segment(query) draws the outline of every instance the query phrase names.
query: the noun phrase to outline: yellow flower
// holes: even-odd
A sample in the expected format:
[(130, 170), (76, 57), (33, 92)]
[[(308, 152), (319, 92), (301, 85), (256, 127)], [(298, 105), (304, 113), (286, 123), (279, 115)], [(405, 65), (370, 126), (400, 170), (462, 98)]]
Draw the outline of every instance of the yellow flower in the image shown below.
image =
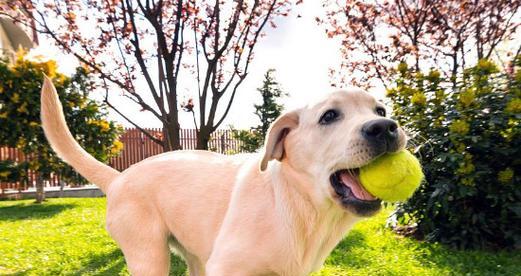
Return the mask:
[(10, 174), (12, 172), (8, 171), (2, 171), (4, 172), (0, 172), (0, 178), (7, 178)]
[(431, 81), (439, 79), (440, 75), (440, 72), (437, 70), (431, 70), (429, 73), (428, 77)]
[(398, 69), (399, 72), (403, 74), (404, 73), (408, 70), (408, 65), (404, 62), (400, 62), (397, 69)]
[(396, 94), (396, 90), (392, 88), (388, 89), (386, 91), (386, 96), (392, 96)]
[(4, 89), (2, 85), (0, 85), (0, 93), (1, 95), (4, 91)]
[(470, 162), (463, 162), (465, 163), (461, 163), (459, 168), (458, 168), (457, 172), (462, 175), (466, 175), (471, 173), (474, 172), (475, 168), (475, 166)]
[(11, 101), (14, 103), (18, 103), (20, 98), (19, 94), (18, 93), (14, 93), (11, 98)]
[(458, 145), (457, 143), (456, 150), (457, 152), (462, 153), (465, 151), (466, 147), (467, 146), (463, 143), (459, 143)]
[(106, 121), (100, 121), (98, 125), (101, 127), (101, 131), (104, 132), (106, 132), (110, 130), (110, 126), (108, 122)]
[(110, 151), (111, 151), (111, 154), (115, 155), (117, 154), (123, 149), (124, 145), (121, 141), (117, 140), (116, 139), (113, 143), (113, 144)]
[(423, 106), (425, 106), (427, 100), (425, 95), (424, 94), (420, 92), (417, 92), (413, 94), (411, 98), (411, 102), (416, 105)]
[(465, 179), (464, 177), (461, 181), (462, 184), (466, 186), (474, 186), (474, 179), (467, 177)]
[(511, 182), (513, 178), (514, 174), (514, 173), (513, 169), (509, 168), (508, 168), (504, 170), (499, 172), (498, 175), (498, 179), (501, 183), (505, 184)]
[(455, 120), (450, 126), (449, 128), (451, 132), (463, 135), (467, 134), (469, 132), (470, 128), (469, 124), (463, 120)]
[(32, 127), (36, 127), (39, 126), (39, 123), (32, 121), (28, 124)]
[(53, 78), (56, 76), (57, 72), (57, 66), (56, 61), (52, 60), (50, 60), (44, 63), (43, 64), (45, 68), (45, 71), (48, 76), (48, 77)]
[(464, 105), (462, 106), (467, 107), (471, 105), (475, 98), (475, 91), (472, 89), (467, 89), (462, 92), (461, 92), (459, 96), (459, 101)]
[(16, 60), (19, 61), (23, 61), (25, 56), (27, 52), (23, 47), (19, 47), (15, 54), (16, 56)]
[(465, 153), (464, 158), (464, 159), (468, 161), (472, 160), (473, 157), (472, 154), (468, 153)]
[(5, 112), (0, 113), (0, 118), (4, 119), (8, 117), (8, 115), (7, 111)]
[(19, 148), (24, 148), (26, 146), (26, 142), (24, 138), (19, 138), (21, 139), (17, 142), (16, 147)]
[(27, 102), (24, 102), (21, 106), (17, 108), (17, 111), (20, 113), (28, 113), (27, 106)]
[(516, 113), (521, 113), (521, 98), (515, 98), (508, 102), (507, 105), (506, 110), (507, 112)]
[(477, 67), (478, 69), (483, 70), (489, 73), (493, 73), (498, 72), (498, 70), (495, 64), (492, 62), (486, 59), (480, 59), (478, 62)]

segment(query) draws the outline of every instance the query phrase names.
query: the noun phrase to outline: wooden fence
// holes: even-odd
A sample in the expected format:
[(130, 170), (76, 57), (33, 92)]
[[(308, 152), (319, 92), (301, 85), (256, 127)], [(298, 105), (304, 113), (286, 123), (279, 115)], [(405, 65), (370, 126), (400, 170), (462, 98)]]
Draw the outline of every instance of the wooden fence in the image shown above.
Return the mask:
[[(118, 156), (111, 158), (108, 164), (114, 168), (121, 171), (138, 162), (151, 156), (159, 154), (163, 152), (162, 146), (157, 144), (137, 129), (133, 128), (128, 128), (120, 138), (120, 140), (124, 145), (123, 149)], [(211, 139), (209, 143), (209, 150), (225, 154), (240, 152), (241, 141), (234, 139), (231, 130), (218, 130), (211, 134)], [(38, 176), (37, 172), (29, 170), (26, 173), (27, 177), (21, 181), (12, 183), (8, 183), (0, 182), (1, 195), (7, 190), (15, 190), (22, 191), (34, 187)], [(16, 148), (0, 147), (0, 160), (11, 160), (20, 163), (31, 160), (32, 156), (24, 154)], [(182, 129), (180, 132), (180, 140), (183, 149), (195, 149), (197, 142), (197, 134), (195, 129)], [(46, 187), (60, 186), (60, 178), (59, 174), (52, 174), (50, 179), (45, 184)], [(157, 128), (145, 129), (158, 138), (162, 137), (162, 129)], [(66, 183), (70, 185), (75, 183)]]
[[(163, 152), (162, 146), (157, 144), (139, 130), (134, 128), (130, 128), (120, 137), (120, 141), (125, 145), (122, 151), (117, 157), (112, 158), (109, 163), (113, 168), (121, 171), (138, 162), (151, 156), (159, 154)], [(224, 154), (240, 152), (242, 142), (233, 138), (232, 130), (216, 130), (212, 135), (208, 146), (210, 151), (218, 152)], [(197, 141), (197, 134), (195, 129), (182, 129), (180, 132), (180, 140), (182, 148), (186, 150), (191, 150), (196, 149)], [(147, 131), (156, 137), (162, 137), (162, 129), (156, 128), (152, 129), (147, 129)]]

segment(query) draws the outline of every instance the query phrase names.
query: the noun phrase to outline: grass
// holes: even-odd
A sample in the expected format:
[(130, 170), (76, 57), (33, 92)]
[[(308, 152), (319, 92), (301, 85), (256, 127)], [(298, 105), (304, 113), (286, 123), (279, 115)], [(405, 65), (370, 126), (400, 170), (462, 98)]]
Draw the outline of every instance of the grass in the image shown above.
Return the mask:
[[(42, 205), (33, 204), (32, 201), (0, 201), (0, 275), (128, 275), (122, 253), (104, 230), (104, 220), (105, 198), (82, 198), (80, 199), (51, 199)], [(461, 251), (449, 249), (441, 245), (424, 243), (397, 236), (384, 227), (388, 210), (373, 218), (359, 223), (339, 245), (327, 260), (322, 270), (313, 276), (333, 275), (521, 275), (521, 254), (514, 252)], [(172, 256), (172, 275), (185, 275), (186, 267), (180, 259)]]

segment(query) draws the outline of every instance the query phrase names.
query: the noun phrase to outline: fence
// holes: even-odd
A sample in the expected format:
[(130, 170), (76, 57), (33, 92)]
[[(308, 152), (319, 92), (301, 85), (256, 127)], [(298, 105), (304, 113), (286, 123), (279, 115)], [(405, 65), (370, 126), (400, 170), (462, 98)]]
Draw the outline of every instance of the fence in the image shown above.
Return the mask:
[[(33, 187), (37, 180), (38, 175), (35, 171), (31, 170), (27, 170), (25, 173), (25, 177), (23, 180), (16, 182), (0, 182), (0, 188), (2, 195), (7, 189), (18, 190), (26, 190), (30, 187)], [(31, 155), (26, 155), (22, 152), (15, 148), (4, 147), (0, 147), (0, 160), (11, 160), (17, 163), (21, 163), (32, 160), (34, 157)], [(50, 178), (48, 182), (48, 186), (60, 186), (60, 178), (58, 174), (53, 173)]]
[[(124, 134), (119, 138), (124, 145), (122, 152), (116, 157), (112, 158), (109, 163), (113, 168), (121, 171), (127, 168), (131, 165), (149, 157), (163, 152), (162, 146), (157, 144), (139, 130), (134, 128), (126, 129)], [(232, 130), (216, 130), (211, 136), (208, 146), (211, 151), (227, 154), (231, 152), (239, 152), (242, 142), (233, 138)], [(197, 134), (195, 129), (182, 129), (180, 132), (180, 140), (182, 148), (186, 150), (191, 150), (196, 149), (197, 141)], [(155, 137), (162, 137), (162, 129), (156, 128), (145, 129)]]
[[(120, 138), (120, 140), (124, 145), (123, 149), (118, 156), (111, 158), (108, 164), (114, 168), (121, 171), (127, 168), (133, 164), (151, 156), (159, 154), (163, 152), (163, 148), (137, 129), (133, 128), (128, 128)], [(225, 154), (232, 152), (240, 152), (241, 141), (234, 139), (231, 130), (218, 130), (213, 132), (208, 146), (210, 150)], [(0, 186), (1, 194), (4, 194), (6, 190), (16, 190), (20, 191), (29, 189), (35, 185), (38, 175), (35, 171), (28, 170), (25, 177), (22, 181), (11, 183), (0, 182)], [(0, 147), (0, 160), (11, 160), (20, 163), (31, 160), (32, 156), (24, 154), (16, 148)], [(197, 142), (197, 134), (195, 129), (182, 129), (180, 132), (180, 141), (183, 149), (195, 149)], [(50, 179), (45, 184), (46, 187), (60, 186), (60, 178), (59, 174), (52, 174)], [(162, 137), (162, 129), (156, 128), (145, 129), (150, 133), (157, 137)]]

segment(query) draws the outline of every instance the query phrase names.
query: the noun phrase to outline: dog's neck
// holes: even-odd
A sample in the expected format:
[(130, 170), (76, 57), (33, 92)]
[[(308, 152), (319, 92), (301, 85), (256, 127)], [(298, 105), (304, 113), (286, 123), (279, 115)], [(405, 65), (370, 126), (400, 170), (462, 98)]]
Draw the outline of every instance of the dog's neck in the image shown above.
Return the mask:
[(279, 214), (282, 214), (280, 219), (292, 234), (293, 240), (291, 244), (295, 250), (289, 251), (297, 254), (294, 258), (295, 265), (300, 267), (310, 272), (320, 267), (325, 259), (338, 243), (353, 224), (353, 215), (347, 212), (335, 203), (328, 199), (318, 198), (316, 190), (317, 188), (310, 175), (306, 172), (297, 171), (289, 164), (282, 162), (271, 168), (279, 171), (282, 176), (282, 183), (274, 183), (273, 187), (275, 204)]

